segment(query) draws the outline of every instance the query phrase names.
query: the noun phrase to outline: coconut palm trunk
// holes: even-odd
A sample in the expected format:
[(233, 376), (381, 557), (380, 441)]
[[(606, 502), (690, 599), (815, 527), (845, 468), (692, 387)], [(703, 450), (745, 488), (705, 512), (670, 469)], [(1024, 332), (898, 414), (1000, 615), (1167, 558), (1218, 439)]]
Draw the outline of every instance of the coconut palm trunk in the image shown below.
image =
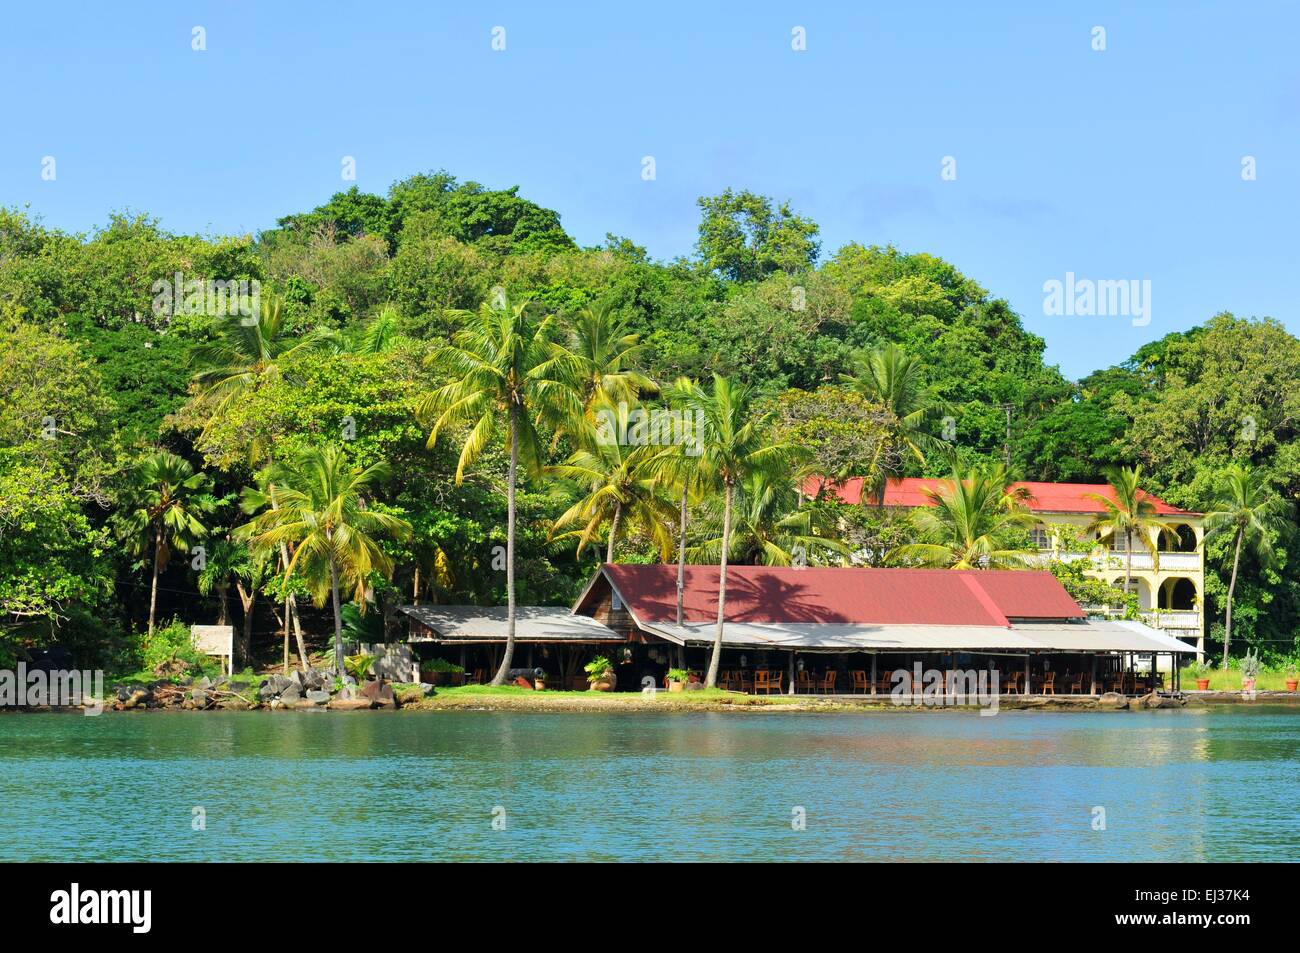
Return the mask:
[(614, 563), (614, 558), (617, 534), (622, 512), (622, 503), (616, 503), (614, 513), (611, 522), (610, 533), (607, 546), (606, 563)]
[(151, 637), (155, 628), (156, 607), (162, 547), (162, 530), (160, 526), (155, 532), (154, 561), (152, 575), (150, 605), (148, 623), (148, 633)]
[(680, 508), (680, 525), (676, 587), (676, 623), (679, 628), (684, 624), (684, 576), (688, 503), (688, 486), (684, 479)]
[(515, 643), (516, 619), (515, 578), (514, 565), (516, 506), (516, 488), (518, 461), (518, 407), (512, 404), (509, 413), (510, 454), (508, 472), (507, 501), (507, 629), (505, 649), (501, 664), (491, 683), (495, 686), (503, 685), (512, 663)]
[[(335, 666), (337, 674), (341, 679), (345, 674), (342, 635), (342, 625), (337, 562), (331, 551), (330, 565), (332, 600), (334, 623), (334, 648)], [(327, 530), (327, 539), (332, 544), (332, 532)]]
[[(241, 582), (236, 581), (236, 587), (244, 613), (242, 627), (242, 633), (239, 649), (242, 664), (251, 664), (251, 645), (254, 611), (257, 592), (257, 587), (253, 584), (246, 590)], [(286, 669), (287, 667), (287, 638), (286, 640)]]
[(1232, 626), (1232, 615), (1235, 586), (1238, 572), (1239, 562), (1245, 532), (1244, 527), (1238, 530), (1234, 548), (1233, 564), (1227, 596), (1225, 626), (1224, 649), (1222, 664), (1223, 669), (1227, 670)]
[(719, 580), (718, 611), (714, 644), (706, 679), (706, 688), (712, 689), (716, 687), (723, 641), (728, 557), (731, 539), (731, 530), (734, 484), (728, 480), (724, 495), (724, 516), (722, 544), (719, 567)]
[(1125, 533), (1126, 543), (1126, 566), (1125, 589), (1126, 594), (1131, 591), (1132, 569), (1132, 531), (1127, 529)]
[[(293, 593), (287, 593), (286, 598), (286, 629), (285, 638), (287, 644), (289, 624), (291, 620), (299, 655), (300, 667), (305, 671), (309, 666), (309, 662), (300, 620), (296, 599)], [(286, 543), (281, 542), (279, 547), (282, 567), (287, 573), (290, 562), (289, 550)], [(271, 510), (278, 510), (274, 484), (268, 486), (268, 496)], [(289, 666), (287, 648), (286, 647), (285, 668), (286, 674)], [(286, 576), (286, 588), (289, 581)]]

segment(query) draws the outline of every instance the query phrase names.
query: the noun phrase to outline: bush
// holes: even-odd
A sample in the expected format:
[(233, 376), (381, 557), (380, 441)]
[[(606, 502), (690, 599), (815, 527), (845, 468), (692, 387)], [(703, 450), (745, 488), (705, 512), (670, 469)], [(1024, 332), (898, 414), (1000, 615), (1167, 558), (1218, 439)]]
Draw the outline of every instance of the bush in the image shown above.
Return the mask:
[(197, 651), (193, 646), (189, 625), (178, 619), (174, 619), (164, 625), (156, 628), (152, 636), (145, 633), (138, 636), (138, 655), (143, 669), (148, 672), (161, 673), (171, 667), (173, 662), (181, 662), (186, 671), (198, 671), (208, 675), (219, 675), (221, 671), (221, 661)]
[(465, 671), (463, 667), (441, 658), (422, 659), (419, 664), (421, 671), (431, 671), (437, 673), (459, 674)]

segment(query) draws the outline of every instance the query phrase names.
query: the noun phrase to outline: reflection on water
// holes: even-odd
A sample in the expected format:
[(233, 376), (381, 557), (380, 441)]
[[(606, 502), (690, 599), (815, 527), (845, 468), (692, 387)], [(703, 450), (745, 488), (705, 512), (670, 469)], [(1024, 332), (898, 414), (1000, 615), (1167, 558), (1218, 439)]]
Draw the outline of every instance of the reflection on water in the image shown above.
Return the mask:
[[(968, 713), (918, 711), (867, 715), (737, 714), (271, 713), (0, 716), (0, 860), (418, 860), (531, 859), (898, 860), (1245, 860), (1274, 858), (1281, 839), (1300, 826), (1300, 713), (1259, 707), (1133, 714), (1008, 712), (990, 718)], [(794, 807), (807, 810), (806, 830), (791, 829)], [(195, 806), (206, 810), (206, 831), (190, 827)], [(506, 830), (493, 830), (493, 809), (505, 808)], [(1105, 808), (1106, 830), (1091, 827), (1096, 807)]]

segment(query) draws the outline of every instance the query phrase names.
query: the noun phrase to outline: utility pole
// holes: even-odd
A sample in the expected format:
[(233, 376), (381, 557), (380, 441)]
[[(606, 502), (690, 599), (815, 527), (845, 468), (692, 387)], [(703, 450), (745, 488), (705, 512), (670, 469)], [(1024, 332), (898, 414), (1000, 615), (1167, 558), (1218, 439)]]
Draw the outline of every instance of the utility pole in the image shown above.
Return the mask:
[(1004, 454), (1006, 466), (1010, 469), (1011, 463), (1011, 423), (1012, 413), (1015, 408), (1014, 404), (1006, 403), (994, 405), (996, 408), (1004, 411), (1006, 416), (1006, 434), (1004, 448)]

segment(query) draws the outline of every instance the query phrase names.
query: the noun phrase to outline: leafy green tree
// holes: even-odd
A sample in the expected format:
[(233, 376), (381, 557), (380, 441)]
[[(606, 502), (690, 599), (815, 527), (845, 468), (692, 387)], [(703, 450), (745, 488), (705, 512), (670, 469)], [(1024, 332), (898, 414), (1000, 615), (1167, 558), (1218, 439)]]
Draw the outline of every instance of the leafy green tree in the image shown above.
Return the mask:
[(715, 688), (722, 649), (725, 619), (727, 567), (732, 544), (732, 517), (736, 489), (755, 472), (779, 469), (789, 464), (797, 454), (796, 448), (788, 444), (773, 441), (770, 435), (773, 413), (760, 411), (755, 405), (753, 392), (749, 387), (736, 384), (724, 377), (715, 374), (711, 391), (696, 390), (690, 397), (690, 404), (702, 420), (701, 453), (698, 464), (700, 479), (705, 484), (723, 493), (723, 517), (720, 549), (718, 611), (714, 643), (706, 679), (706, 687)]
[(123, 533), (135, 553), (152, 557), (152, 570), (148, 628), (149, 636), (154, 633), (159, 575), (169, 562), (173, 549), (187, 550), (209, 532), (202, 520), (216, 510), (217, 502), (211, 494), (211, 481), (207, 474), (196, 470), (186, 459), (162, 450), (146, 454), (130, 472), (129, 507), (124, 519)]
[(817, 224), (793, 212), (788, 202), (774, 208), (772, 199), (746, 191), (735, 192), (728, 188), (718, 195), (698, 198), (697, 203), (702, 211), (697, 250), (705, 267), (737, 282), (756, 281), (777, 270), (793, 273), (812, 267), (816, 262), (820, 249)]
[(437, 363), (451, 373), (453, 380), (428, 394), (419, 404), (419, 416), (433, 422), (427, 445), (434, 448), (443, 429), (465, 421), (474, 421), (462, 445), (455, 478), (459, 486), (467, 468), (473, 465), (490, 443), (502, 415), (507, 421), (506, 449), (509, 456), (507, 479), (507, 638), (501, 665), (491, 684), (502, 685), (512, 664), (516, 629), (515, 570), (516, 494), (520, 462), (533, 474), (540, 474), (545, 457), (536, 425), (537, 417), (572, 420), (581, 414), (575, 390), (565, 380), (572, 380), (573, 364), (552, 339), (552, 318), (532, 319), (525, 303), (497, 310), (484, 303), (477, 312), (464, 312), (451, 344), (437, 351)]
[[(825, 565), (845, 562), (851, 551), (849, 546), (827, 533), (827, 528), (815, 519), (818, 511), (812, 508), (800, 508), (798, 492), (788, 477), (757, 470), (749, 474), (736, 490), (729, 560), (740, 564), (782, 566), (816, 564)], [(721, 559), (722, 538), (721, 534), (707, 537), (691, 549), (689, 555), (693, 562), (713, 562)], [(705, 518), (710, 531), (718, 532), (721, 520), (715, 504)]]
[[(285, 311), (282, 300), (272, 294), (261, 297), (259, 314), (250, 319), (234, 317), (222, 319), (217, 323), (215, 339), (195, 347), (191, 359), (200, 368), (193, 377), (199, 388), (199, 400), (210, 421), (219, 418), (257, 386), (279, 380), (287, 362), (306, 352), (339, 346), (337, 336), (331, 331), (319, 329), (298, 337), (291, 337), (284, 326)], [(249, 462), (256, 464), (265, 458), (265, 447), (254, 445), (249, 448)], [(198, 443), (199, 447), (208, 429), (206, 425)]]
[(914, 510), (910, 517), (920, 541), (897, 547), (887, 559), (894, 564), (917, 564), (930, 567), (960, 569), (1004, 569), (1025, 568), (1030, 554), (1026, 533), (1037, 521), (1010, 487), (1011, 481), (1005, 469), (998, 463), (983, 469), (971, 470), (964, 474), (955, 472), (945, 488), (926, 491), (933, 505)]
[(390, 474), (387, 465), (379, 462), (363, 469), (352, 465), (337, 446), (307, 449), (290, 464), (278, 466), (270, 481), (275, 487), (277, 507), (267, 509), (237, 531), (235, 537), (248, 540), (258, 547), (290, 546), (292, 554), (285, 572), (287, 578), (300, 568), (319, 606), (332, 597), (334, 624), (334, 657), (337, 674), (342, 675), (343, 648), (340, 585), (353, 589), (353, 599), (364, 610), (371, 573), (392, 577), (393, 564), (376, 537), (387, 536), (400, 540), (410, 537), (410, 526), (403, 518), (380, 511), (365, 495)]
[(1212, 501), (1212, 507), (1205, 515), (1206, 536), (1231, 536), (1233, 551), (1231, 577), (1227, 592), (1222, 668), (1227, 669), (1233, 624), (1233, 600), (1243, 546), (1248, 547), (1262, 564), (1272, 562), (1275, 539), (1287, 536), (1292, 528), (1293, 506), (1273, 491), (1266, 472), (1239, 464), (1231, 464), (1223, 470), (1222, 481)]

